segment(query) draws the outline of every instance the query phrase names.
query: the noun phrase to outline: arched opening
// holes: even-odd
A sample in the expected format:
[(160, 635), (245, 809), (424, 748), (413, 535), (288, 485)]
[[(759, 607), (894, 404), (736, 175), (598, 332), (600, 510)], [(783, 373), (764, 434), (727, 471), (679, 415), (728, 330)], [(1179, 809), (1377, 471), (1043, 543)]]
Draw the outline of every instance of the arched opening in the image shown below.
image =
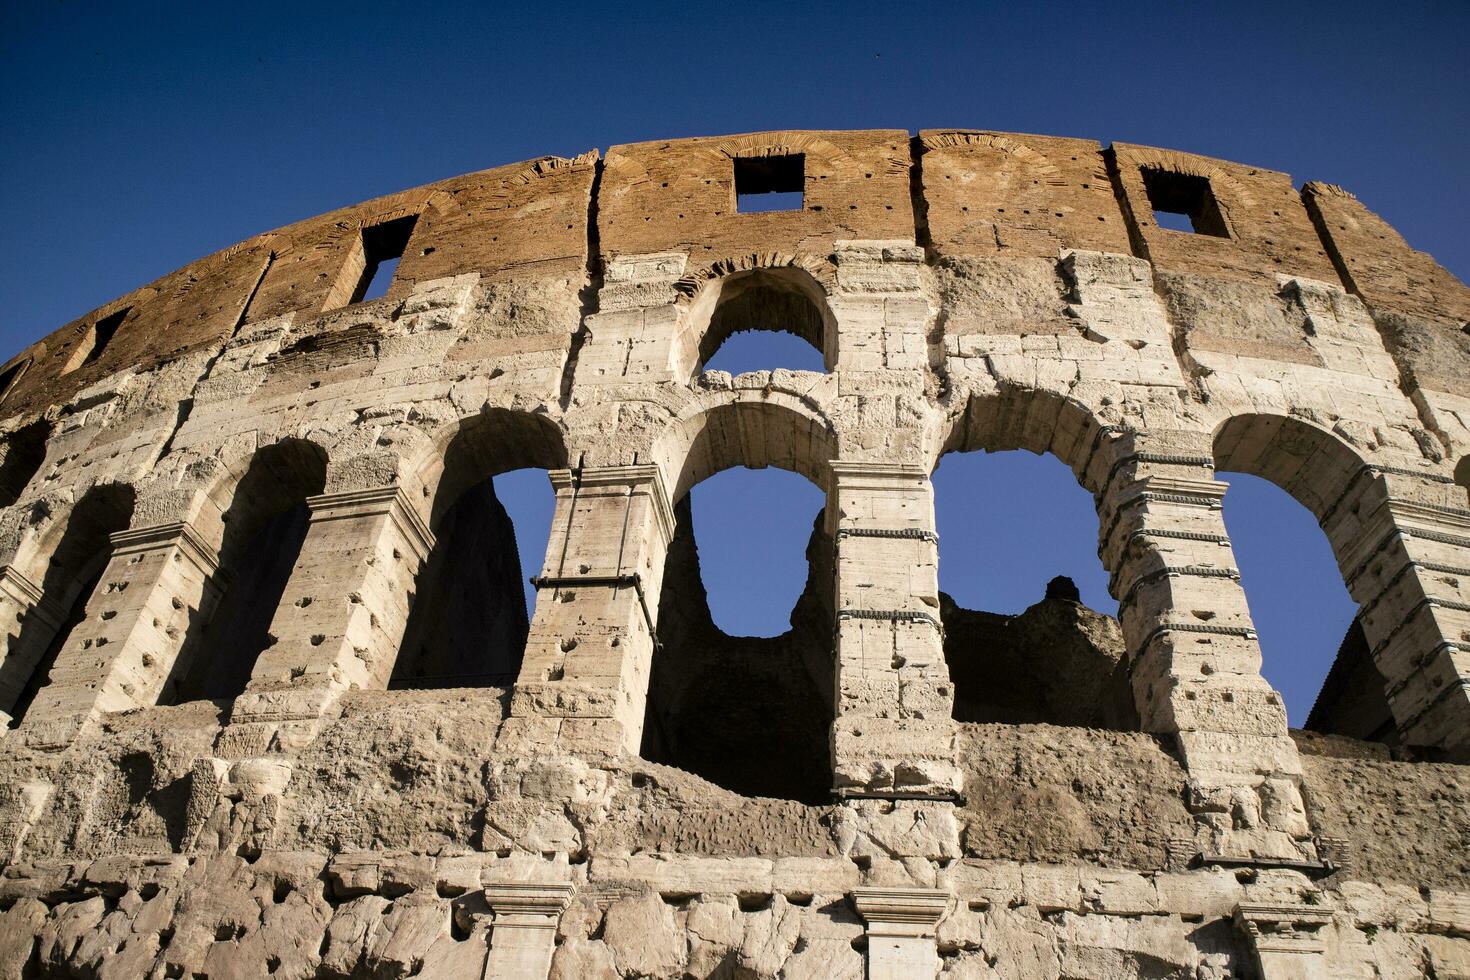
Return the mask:
[(821, 287), (807, 271), (793, 266), (737, 271), (707, 284), (686, 313), (678, 342), (680, 374), (692, 376), (703, 370), (724, 370), (733, 374), (776, 369), (819, 371), (829, 369), (835, 356), (835, 322)]
[(259, 654), (275, 641), (268, 631), (305, 540), (310, 516), (306, 498), (323, 492), (327, 457), (320, 447), (303, 439), (288, 439), (256, 451), (222, 515), (223, 531), (219, 552), (220, 570), (213, 581), (220, 594), (215, 606), (191, 632), (160, 694), (159, 704), (232, 699), (244, 691)]
[(1011, 451), (1007, 452), (953, 452), (943, 456), (932, 480), (940, 545), (939, 579), (945, 655), (954, 689), (954, 719), (961, 722), (1054, 725), (1137, 730), (1138, 720), (1126, 667), (1126, 649), (1117, 617), (1118, 603), (1108, 592), (1108, 576), (1097, 554), (1098, 520), (1093, 497), (1054, 454)]
[(436, 543), (418, 579), (408, 621), (390, 682), (390, 688), (502, 687), (514, 682), (523, 658), (534, 601), (526, 580), (541, 569), (554, 501), (546, 471), (566, 467), (566, 452), (559, 432), (544, 418), (523, 413), (496, 410), (465, 423), (448, 443), (431, 521)]
[(128, 528), (134, 508), (134, 493), (130, 487), (106, 483), (89, 489), (68, 514), (41, 581), (42, 600), (23, 618), (18, 631), (10, 635), (5, 659), (0, 665), (0, 709), (10, 714), (12, 728), (20, 723), (38, 692), (48, 683), (52, 669), (73, 628), (80, 622), (111, 555), (110, 535)]
[(1215, 433), (1214, 452), (1218, 471), (1231, 485), (1223, 500), (1224, 518), (1262, 653), (1262, 675), (1282, 694), (1291, 727), (1393, 744), (1398, 737), (1386, 695), (1387, 683), (1371, 658), (1356, 604), (1348, 593), (1332, 545), (1319, 522), (1337, 506), (1363, 464), (1346, 445), (1303, 421), (1278, 416), (1244, 415), (1230, 419)]
[(1470, 505), (1470, 455), (1467, 455), (1459, 461), (1454, 472), (1454, 478), (1456, 483), (1465, 490), (1467, 497), (1467, 505)]
[[(830, 456), (830, 435), (815, 421), (792, 410), (767, 403), (738, 403), (713, 409), (700, 418), (677, 472), (674, 536), (665, 561), (641, 754), (651, 761), (678, 767), (737, 793), (819, 804), (830, 802), (834, 664), (833, 545), (824, 517), (823, 469)], [(741, 430), (752, 437), (745, 443), (730, 437)], [(776, 457), (769, 456), (770, 447), (786, 448)], [(769, 472), (768, 465), (793, 472)]]
[(21, 496), (44, 462), (46, 454), (46, 444), (51, 432), (51, 425), (43, 420), (37, 420), (12, 433), (6, 440), (4, 456), (0, 463), (0, 507), (11, 507)]

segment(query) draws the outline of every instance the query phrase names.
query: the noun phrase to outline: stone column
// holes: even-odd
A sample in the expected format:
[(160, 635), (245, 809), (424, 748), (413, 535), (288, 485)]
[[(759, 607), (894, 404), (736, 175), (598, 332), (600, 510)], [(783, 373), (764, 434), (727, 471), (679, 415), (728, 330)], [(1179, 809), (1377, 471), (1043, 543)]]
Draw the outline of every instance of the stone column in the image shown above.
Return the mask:
[(950, 895), (944, 890), (917, 888), (858, 888), (851, 894), (854, 905), (867, 924), (867, 980), (934, 980), (940, 969), (936, 940), (937, 925), (949, 907)]
[(275, 643), (260, 654), (246, 689), (235, 701), (229, 727), (221, 737), (220, 753), (233, 757), (261, 754), (275, 737), (284, 740), (313, 733), (324, 710), (344, 690), (386, 688), (407, 621), (415, 580), (432, 547), (433, 537), (424, 519), (399, 486), (327, 493), (306, 499), (311, 512), (309, 529), (269, 631)]
[(1254, 904), (1242, 903), (1235, 910), (1235, 923), (1249, 942), (1261, 980), (1329, 980), (1324, 943), (1317, 933), (1332, 920), (1332, 911), (1318, 906)]
[(66, 611), (44, 594), (40, 588), (13, 565), (0, 566), (0, 623), (6, 624), (6, 648), (0, 658), (0, 729), (9, 724), (16, 703), (35, 669), (66, 619)]
[(654, 647), (657, 606), (667, 549), (675, 523), (659, 470), (647, 465), (552, 471), (556, 507), (542, 574), (536, 580), (538, 596), (523, 663), (502, 737), (512, 744), (559, 744), (568, 749), (610, 753), (639, 751)]
[(908, 464), (833, 462), (833, 486), (827, 511), (836, 545), (836, 698), (833, 743), (835, 789), (852, 795), (883, 794), (924, 796), (951, 795), (960, 788), (960, 775), (953, 758), (953, 693), (943, 652), (937, 581), (937, 546), (931, 483), (923, 467)]
[(22, 725), (28, 743), (41, 748), (62, 748), (96, 717), (107, 712), (126, 710), (155, 703), (192, 629), (208, 619), (220, 592), (217, 553), (185, 522), (117, 532), (111, 536), (112, 555), (86, 607), (85, 616), (71, 632), (51, 671), (50, 683), (39, 692)]
[(490, 940), (491, 944), (483, 980), (544, 980), (548, 977), (554, 952), (556, 928), (561, 914), (568, 904), (572, 891), (572, 885), (518, 882), (487, 886), (484, 890), (484, 897), (493, 914), (493, 925)]
[(1299, 788), (1301, 770), (1281, 699), (1260, 674), (1261, 654), (1220, 509), (1227, 484), (1214, 479), (1209, 455), (1141, 450), (1120, 445), (1104, 478), (1100, 514), (1101, 555), (1112, 574), (1137, 708), (1144, 730), (1176, 737), (1190, 780), (1190, 805), (1201, 825), (1201, 851), (1223, 857), (1266, 857), (1289, 863), (1310, 855), (1303, 842), (1310, 836)]
[(1366, 466), (1324, 517), (1323, 526), (1335, 544), (1348, 589), (1360, 605), (1360, 616), (1373, 659), (1386, 682), (1386, 695), (1403, 743), (1438, 750), (1452, 760), (1470, 759), (1470, 585), (1470, 511), (1451, 503), (1462, 493), (1446, 476)]

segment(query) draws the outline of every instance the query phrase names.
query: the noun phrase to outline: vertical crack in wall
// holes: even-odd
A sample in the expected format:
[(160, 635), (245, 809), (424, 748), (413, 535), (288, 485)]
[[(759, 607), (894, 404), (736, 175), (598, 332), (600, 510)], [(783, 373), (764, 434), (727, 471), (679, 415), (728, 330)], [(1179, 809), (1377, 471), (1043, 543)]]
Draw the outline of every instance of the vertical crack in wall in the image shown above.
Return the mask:
[(576, 370), (581, 350), (588, 337), (588, 317), (597, 312), (599, 295), (603, 282), (603, 265), (600, 253), (600, 232), (598, 224), (598, 202), (605, 161), (601, 152), (594, 164), (594, 174), (589, 193), (586, 224), (587, 236), (586, 276), (580, 295), (581, 305), (578, 326), (571, 338), (560, 382), (559, 397), (560, 406), (564, 410), (570, 405)]

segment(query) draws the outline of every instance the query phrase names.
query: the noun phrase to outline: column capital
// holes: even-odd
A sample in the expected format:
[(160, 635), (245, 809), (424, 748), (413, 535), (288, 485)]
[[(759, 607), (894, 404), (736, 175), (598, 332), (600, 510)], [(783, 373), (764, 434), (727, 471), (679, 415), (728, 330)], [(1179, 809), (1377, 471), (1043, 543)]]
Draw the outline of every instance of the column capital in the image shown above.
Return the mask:
[(912, 937), (923, 937), (933, 935), (940, 920), (947, 911), (952, 897), (950, 892), (940, 889), (901, 887), (860, 887), (851, 893), (854, 906), (866, 921), (870, 935), (896, 935)]
[(1332, 910), (1321, 906), (1289, 904), (1241, 903), (1235, 909), (1234, 918), (1237, 926), (1251, 941), (1257, 953), (1319, 953), (1325, 951), (1325, 944), (1317, 933), (1332, 920)]
[(215, 548), (209, 543), (187, 522), (173, 522), (142, 528), (131, 528), (111, 534), (110, 539), (114, 556), (123, 556), (176, 547), (207, 574), (212, 576), (219, 571), (219, 556)]
[(555, 492), (588, 490), (600, 488), (628, 489), (637, 487), (646, 488), (652, 502), (665, 542), (672, 540), (676, 522), (662, 472), (658, 466), (651, 464), (633, 464), (616, 466), (585, 467), (577, 470), (559, 469), (547, 471)]
[(833, 460), (828, 463), (836, 487), (843, 489), (887, 489), (896, 485), (910, 485), (915, 481), (927, 481), (930, 476), (930, 468), (918, 463), (902, 462)]
[(506, 882), (483, 886), (483, 894), (486, 902), (496, 916), (507, 915), (530, 915), (552, 917), (558, 916), (569, 904), (573, 889), (569, 883)]
[(389, 516), (398, 526), (403, 536), (418, 552), (417, 557), (421, 562), (426, 560), (435, 542), (435, 538), (427, 523), (400, 485), (387, 485), (374, 488), (339, 491), (308, 497), (305, 502), (311, 511), (311, 523), (384, 515)]

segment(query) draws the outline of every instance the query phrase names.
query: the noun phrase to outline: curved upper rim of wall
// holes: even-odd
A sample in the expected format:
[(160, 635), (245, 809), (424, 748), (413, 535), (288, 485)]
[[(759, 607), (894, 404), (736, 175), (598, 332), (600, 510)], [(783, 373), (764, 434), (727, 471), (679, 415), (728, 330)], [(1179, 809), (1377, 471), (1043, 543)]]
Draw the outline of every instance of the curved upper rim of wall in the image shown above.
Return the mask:
[[(682, 252), (692, 270), (775, 252), (829, 265), (837, 241), (902, 240), (924, 245), (929, 259), (1053, 258), (1075, 249), (1131, 254), (1152, 261), (1158, 273), (1275, 282), (1300, 277), (1342, 285), (1391, 318), (1461, 328), (1470, 318), (1470, 290), (1338, 186), (1310, 182), (1299, 193), (1287, 174), (1171, 150), (1060, 137), (960, 129), (933, 130), (785, 131), (647, 142), (611, 147), (604, 161), (595, 149), (572, 158), (549, 156), (442, 180), (334, 211), (259, 235), (183, 267), (73, 320), (0, 365), (0, 418), (36, 414), (123, 370), (144, 371), (216, 348), (245, 326), (288, 315), (299, 322), (350, 303), (364, 264), (372, 261), (376, 229), (390, 229), (403, 253), (384, 303), (396, 305), (423, 283), (464, 275), (498, 279), (564, 280), (575, 293), (614, 259)], [(799, 209), (745, 213), (737, 200), (739, 168), (800, 183)], [(1153, 210), (1197, 206), (1191, 195), (1204, 195), (1208, 233), (1192, 234), (1161, 227)]]

